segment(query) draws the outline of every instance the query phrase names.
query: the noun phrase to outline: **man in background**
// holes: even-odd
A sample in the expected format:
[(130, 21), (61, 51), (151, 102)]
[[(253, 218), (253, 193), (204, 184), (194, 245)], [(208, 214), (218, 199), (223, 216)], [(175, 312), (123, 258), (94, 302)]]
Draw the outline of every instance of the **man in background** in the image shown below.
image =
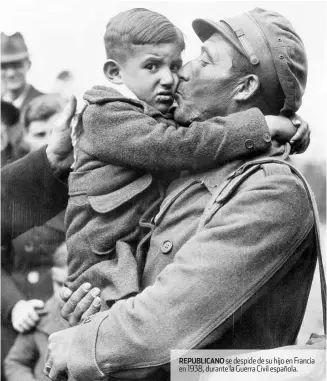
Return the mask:
[(30, 55), (21, 32), (17, 32), (12, 35), (6, 35), (5, 33), (1, 33), (1, 63), (2, 99), (12, 104), (22, 112), (31, 100), (43, 94), (43, 93), (36, 89), (30, 84), (27, 81), (27, 74), (31, 67)]
[[(7, 35), (2, 32), (1, 35), (1, 80), (2, 84), (1, 91), (1, 100), (8, 102), (18, 109), (22, 118), (27, 105), (35, 98), (44, 94), (27, 82), (27, 75), (31, 67), (30, 56), (22, 34), (18, 31), (12, 35)], [(13, 146), (18, 144), (21, 142), (24, 132), (21, 123), (18, 123), (10, 129), (11, 134), (9, 143)]]

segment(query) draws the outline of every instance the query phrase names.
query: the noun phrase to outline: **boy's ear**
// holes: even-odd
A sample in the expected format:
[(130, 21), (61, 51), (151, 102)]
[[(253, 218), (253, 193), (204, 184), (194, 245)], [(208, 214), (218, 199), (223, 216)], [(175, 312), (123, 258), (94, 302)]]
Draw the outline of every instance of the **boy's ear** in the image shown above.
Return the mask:
[(120, 64), (116, 61), (111, 59), (108, 59), (105, 63), (103, 69), (103, 71), (107, 79), (111, 82), (115, 84), (123, 84), (123, 82), (121, 74), (121, 68)]
[(242, 78), (236, 89), (236, 92), (234, 96), (234, 99), (241, 102), (249, 99), (255, 95), (259, 89), (260, 87), (260, 83), (259, 78), (255, 75), (253, 73)]

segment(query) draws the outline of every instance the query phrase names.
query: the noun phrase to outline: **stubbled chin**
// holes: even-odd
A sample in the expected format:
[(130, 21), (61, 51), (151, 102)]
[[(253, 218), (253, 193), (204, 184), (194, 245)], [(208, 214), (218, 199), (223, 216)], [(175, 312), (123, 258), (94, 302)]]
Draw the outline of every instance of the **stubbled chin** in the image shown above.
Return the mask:
[(177, 107), (174, 111), (174, 119), (178, 124), (186, 126), (192, 123), (193, 119), (191, 118), (191, 114), (186, 112), (186, 109), (185, 111), (181, 110), (177, 105)]
[(171, 105), (163, 104), (157, 104), (155, 108), (163, 114), (165, 114), (169, 112)]

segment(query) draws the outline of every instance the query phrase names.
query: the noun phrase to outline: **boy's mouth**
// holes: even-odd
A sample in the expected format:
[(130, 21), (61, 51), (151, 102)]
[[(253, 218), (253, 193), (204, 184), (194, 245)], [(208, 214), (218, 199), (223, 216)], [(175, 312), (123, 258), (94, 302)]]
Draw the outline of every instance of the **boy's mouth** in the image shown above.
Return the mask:
[(168, 103), (168, 102), (172, 103), (174, 99), (174, 97), (172, 93), (168, 91), (163, 91), (159, 93), (158, 92), (156, 97), (159, 102), (161, 102)]

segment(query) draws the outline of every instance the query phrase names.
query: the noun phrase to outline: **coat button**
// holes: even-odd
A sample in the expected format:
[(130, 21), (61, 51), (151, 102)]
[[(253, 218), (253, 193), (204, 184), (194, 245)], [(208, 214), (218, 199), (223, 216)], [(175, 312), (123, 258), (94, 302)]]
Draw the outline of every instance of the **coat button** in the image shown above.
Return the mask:
[(40, 275), (38, 271), (32, 271), (27, 274), (27, 279), (30, 284), (35, 284), (39, 282), (40, 276)]
[(166, 242), (165, 240), (161, 246), (161, 250), (163, 254), (167, 254), (172, 250), (173, 246), (172, 242), (170, 240), (166, 240)]
[(265, 142), (270, 142), (271, 141), (271, 137), (269, 133), (264, 133), (263, 138)]
[(249, 139), (248, 138), (245, 142), (245, 147), (248, 149), (252, 149), (254, 147), (254, 143), (253, 140)]

